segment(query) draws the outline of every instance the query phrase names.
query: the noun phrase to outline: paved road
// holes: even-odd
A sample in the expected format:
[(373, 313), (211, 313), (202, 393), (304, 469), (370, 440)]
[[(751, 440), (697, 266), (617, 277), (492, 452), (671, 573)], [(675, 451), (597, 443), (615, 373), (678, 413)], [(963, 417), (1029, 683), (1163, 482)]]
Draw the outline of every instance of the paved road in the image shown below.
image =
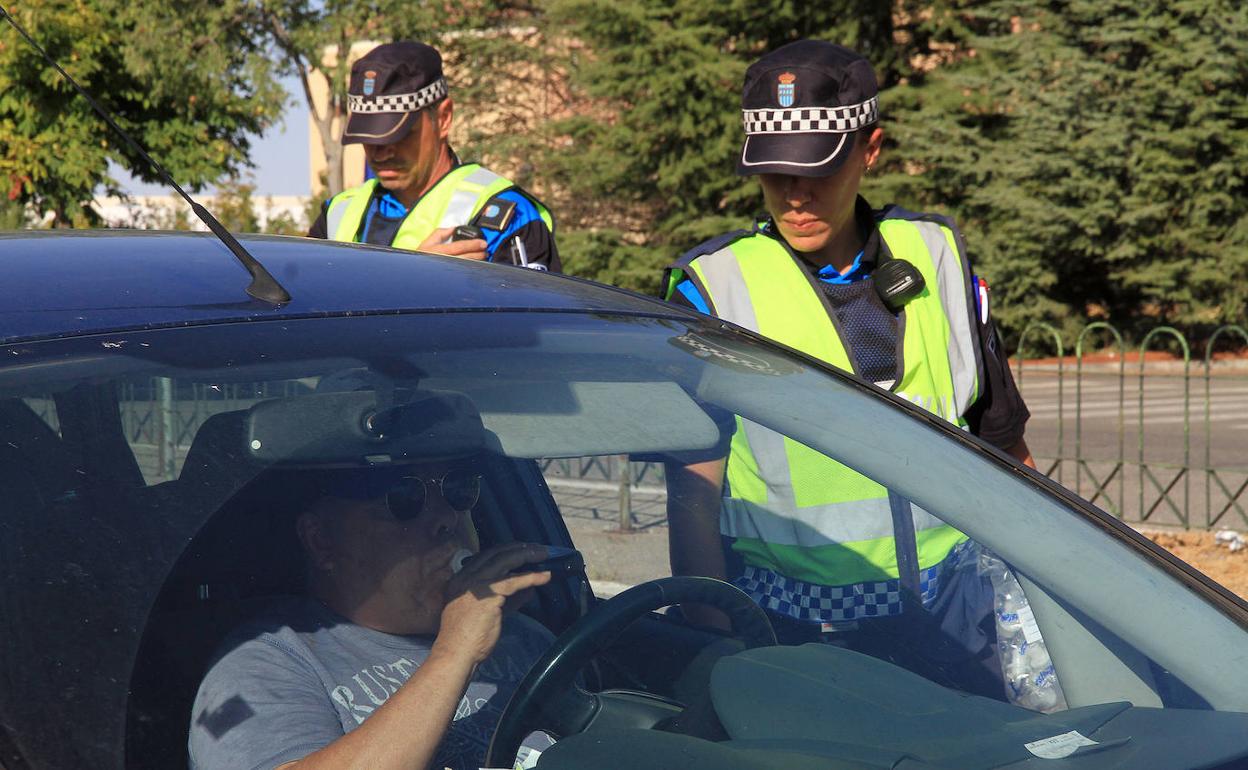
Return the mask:
[[(1060, 390), (1064, 448), (1072, 454), (1079, 420), (1082, 424), (1082, 441), (1086, 451), (1106, 456), (1117, 456), (1118, 424), (1122, 422), (1127, 454), (1138, 456), (1138, 436), (1140, 432), (1140, 379), (1130, 376), (1120, 381), (1117, 375), (1105, 373), (1084, 374), (1079, 388), (1070, 374), (1060, 383), (1056, 372), (1026, 372), (1020, 385), (1032, 415), (1028, 430), (1030, 443), (1050, 455), (1056, 454)], [(1143, 432), (1147, 459), (1182, 463), (1184, 423), (1190, 424), (1192, 457), (1204, 458), (1206, 389), (1204, 379), (1193, 379), (1188, 386), (1180, 376), (1149, 376), (1143, 381)], [(1209, 408), (1212, 464), (1216, 466), (1240, 465), (1248, 468), (1248, 375), (1211, 378), (1209, 386)]]
[(666, 495), (658, 489), (635, 489), (632, 494), (633, 528), (629, 533), (620, 532), (618, 494), (607, 485), (581, 485), (559, 481), (550, 478), (551, 489), (574, 541), (585, 557), (587, 572), (596, 592), (601, 596), (614, 594), (624, 587), (670, 575), (668, 556), (668, 532), (664, 511)]
[[(1216, 519), (1238, 491), (1240, 506), (1248, 511), (1248, 490), (1241, 489), (1248, 477), (1248, 372), (1233, 372), (1211, 378), (1208, 388), (1209, 423), (1206, 429), (1206, 383), (1201, 376), (1186, 381), (1176, 374), (1147, 374), (1143, 383), (1143, 422), (1140, 418), (1141, 383), (1137, 373), (1120, 380), (1116, 372), (1084, 372), (1080, 388), (1070, 370), (1060, 383), (1056, 371), (1026, 371), (1020, 385), (1032, 415), (1027, 434), (1029, 446), (1051, 476), (1086, 497), (1094, 497), (1096, 485), (1087, 472), (1102, 480), (1115, 470), (1120, 455), (1125, 462), (1108, 487), (1110, 497), (1095, 500), (1102, 508), (1122, 508), (1130, 519), (1147, 512), (1150, 524), (1181, 525), (1181, 510), (1188, 511), (1192, 526), (1203, 526), (1207, 516)], [(1233, 509), (1218, 524), (1240, 528), (1248, 526)], [(1162, 499), (1159, 489), (1173, 483), (1168, 496), (1177, 511)], [(1080, 469), (1073, 460), (1077, 451), (1089, 463)], [(1140, 475), (1141, 460), (1155, 480)], [(1054, 467), (1058, 454), (1069, 459)], [(1206, 473), (1205, 468), (1216, 468), (1217, 478)], [(1184, 465), (1193, 468), (1186, 476), (1180, 474)], [(1228, 489), (1220, 490), (1219, 479)]]

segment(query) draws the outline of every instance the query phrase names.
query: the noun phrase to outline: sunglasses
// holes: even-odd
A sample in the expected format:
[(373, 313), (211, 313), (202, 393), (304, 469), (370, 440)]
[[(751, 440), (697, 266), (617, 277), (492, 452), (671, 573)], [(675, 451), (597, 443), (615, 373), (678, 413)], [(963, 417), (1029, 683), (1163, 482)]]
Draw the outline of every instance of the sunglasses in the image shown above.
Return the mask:
[(431, 484), (437, 486), (443, 499), (452, 509), (462, 512), (471, 509), (479, 499), (483, 475), (464, 469), (451, 469), (439, 478), (426, 479), (413, 475), (402, 478), (387, 490), (385, 498), (390, 514), (400, 521), (412, 521), (423, 511), (429, 494), (428, 489)]

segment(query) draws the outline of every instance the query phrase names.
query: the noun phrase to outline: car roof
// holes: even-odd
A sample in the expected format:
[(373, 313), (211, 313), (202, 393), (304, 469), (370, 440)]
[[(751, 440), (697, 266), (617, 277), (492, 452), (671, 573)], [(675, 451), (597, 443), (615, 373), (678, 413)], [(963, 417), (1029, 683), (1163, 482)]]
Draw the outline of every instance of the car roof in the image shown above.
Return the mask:
[(245, 294), (251, 277), (221, 242), (206, 232), (72, 231), (0, 233), (0, 280), (5, 298), (0, 303), (0, 343), (136, 329), (287, 318), (411, 312), (469, 311), (604, 312), (650, 315), (686, 315), (686, 311), (644, 296), (583, 280), (501, 265), (374, 247), (281, 236), (239, 236), (244, 245), (291, 294), (291, 301), (279, 308)]

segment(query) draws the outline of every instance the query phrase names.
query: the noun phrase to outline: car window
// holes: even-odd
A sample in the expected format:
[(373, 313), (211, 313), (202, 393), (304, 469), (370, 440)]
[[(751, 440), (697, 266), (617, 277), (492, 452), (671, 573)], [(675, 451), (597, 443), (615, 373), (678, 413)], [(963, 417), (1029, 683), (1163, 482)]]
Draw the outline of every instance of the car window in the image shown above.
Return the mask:
[(56, 411), (55, 401), (51, 396), (43, 395), (24, 398), (20, 400), (29, 410), (51, 430), (58, 433), (60, 429)]
[(544, 459), (541, 463), (543, 474), (570, 534), (578, 549), (586, 555), (587, 577), (596, 596), (606, 598), (637, 584), (671, 575), (668, 553), (668, 537), (664, 464), (656, 462), (630, 462), (627, 455), (590, 456)]
[(125, 437), (148, 485), (178, 479), (197, 431), (213, 415), (245, 409), (265, 399), (288, 397), (309, 392), (315, 387), (316, 378), (246, 383), (205, 381), (186, 378), (151, 377), (124, 380), (118, 390), (118, 404)]
[[(961, 430), (882, 392), (716, 323), (634, 315), (501, 312), (366, 316), (168, 329), (22, 344), (0, 372), (0, 480), (7, 502), (0, 556), (10, 575), (0, 588), (7, 615), (0, 641), (21, 653), (0, 662), (14, 688), (74, 688), (129, 720), (128, 741), (172, 762), (185, 748), (185, 710), (216, 643), (259, 602), (301, 591), (304, 567), (290, 524), (321, 472), (401, 463), (458, 436), (429, 433), (421, 399), (469, 404), (484, 430), (481, 455), (486, 483), (472, 517), (486, 541), (526, 540), (576, 547), (584, 556), (588, 587), (570, 580), (542, 594), (526, 611), (556, 632), (604, 598), (672, 573), (672, 559), (721, 559), (725, 575), (772, 613), (774, 624), (834, 648), (860, 652), (903, 675), (898, 692), (932, 684), (1035, 713), (1061, 714), (1120, 702), (1162, 710), (1246, 711), (1248, 702), (1243, 613), (1196, 590), (1109, 522), (1014, 467)], [(685, 692), (701, 648), (723, 635), (705, 625), (697, 607), (683, 607), (637, 630), (587, 677), (590, 684), (627, 686), (666, 696)], [(8, 723), (53, 743), (55, 722), (74, 721), (75, 712), (17, 708), (0, 705)], [(756, 691), (728, 685), (718, 698), (747, 724), (760, 703)], [(698, 515), (711, 527), (692, 546), (675, 535), (679, 516)], [(854, 576), (852, 591), (820, 581), (829, 564)], [(84, 628), (103, 633), (95, 655), (77, 649)], [(801, 688), (771, 694), (796, 709)], [(989, 608), (982, 616), (959, 612), (971, 605)], [(872, 509), (869, 521), (844, 513)], [(86, 730), (115, 729), (95, 719)]]

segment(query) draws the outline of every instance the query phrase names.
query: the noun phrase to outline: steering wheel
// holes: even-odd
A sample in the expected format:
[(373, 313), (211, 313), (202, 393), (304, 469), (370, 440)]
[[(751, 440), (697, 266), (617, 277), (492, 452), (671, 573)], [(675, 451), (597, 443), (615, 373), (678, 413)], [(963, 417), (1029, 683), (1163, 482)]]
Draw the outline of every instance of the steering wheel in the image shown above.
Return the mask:
[(748, 648), (776, 645), (776, 637), (765, 613), (750, 597), (731, 584), (710, 578), (681, 576), (650, 581), (629, 589), (602, 603), (567, 629), (535, 664), (518, 686), (500, 719), (487, 753), (485, 765), (489, 767), (510, 767), (524, 738), (533, 731), (542, 730), (558, 737), (566, 737), (583, 731), (612, 704), (600, 695), (586, 691), (575, 682), (576, 674), (633, 622), (649, 612), (674, 604), (693, 603), (715, 607), (728, 615), (736, 632)]

